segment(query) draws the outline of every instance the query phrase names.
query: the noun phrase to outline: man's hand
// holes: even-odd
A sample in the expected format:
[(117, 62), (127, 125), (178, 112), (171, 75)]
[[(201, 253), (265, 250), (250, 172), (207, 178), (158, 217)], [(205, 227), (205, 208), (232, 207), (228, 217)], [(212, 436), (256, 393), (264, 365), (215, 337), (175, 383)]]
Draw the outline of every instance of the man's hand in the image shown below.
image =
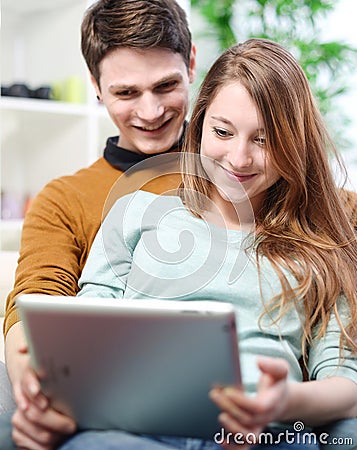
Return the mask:
[(41, 388), (38, 376), (31, 368), (27, 347), (23, 333), (21, 324), (17, 323), (11, 328), (7, 336), (5, 349), (6, 355), (6, 360), (9, 376), (13, 387), (14, 397), (17, 407), (12, 419), (13, 429), (12, 436), (17, 447), (30, 450), (53, 450), (67, 436), (75, 432), (76, 426), (75, 422), (70, 418), (52, 409), (45, 395), (41, 392)]

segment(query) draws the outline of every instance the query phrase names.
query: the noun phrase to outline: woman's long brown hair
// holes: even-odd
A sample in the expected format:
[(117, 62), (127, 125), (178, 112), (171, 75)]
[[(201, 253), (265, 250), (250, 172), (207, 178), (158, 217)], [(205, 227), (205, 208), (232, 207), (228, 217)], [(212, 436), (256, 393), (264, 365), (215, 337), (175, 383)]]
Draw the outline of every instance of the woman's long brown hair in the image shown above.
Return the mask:
[[(189, 154), (199, 154), (205, 112), (222, 86), (237, 82), (245, 87), (254, 101), (263, 121), (266, 135), (266, 150), (268, 157), (280, 175), (278, 182), (270, 188), (264, 205), (256, 215), (256, 256), (258, 264), (263, 255), (270, 261), (280, 279), (282, 288), (281, 295), (271, 300), (268, 310), (278, 309), (279, 317), (292, 305), (303, 299), (305, 315), (303, 330), (303, 352), (306, 357), (308, 346), (314, 338), (318, 339), (325, 335), (331, 313), (335, 313), (341, 329), (341, 350), (345, 345), (357, 352), (357, 264), (357, 249), (356, 236), (341, 198), (343, 191), (336, 186), (328, 161), (329, 155), (338, 156), (316, 105), (305, 74), (293, 56), (278, 43), (262, 39), (250, 39), (244, 43), (233, 46), (222, 54), (208, 72), (198, 95), (187, 132), (183, 160), (183, 180), (181, 194), (183, 201), (193, 211), (200, 211), (202, 195), (195, 195), (196, 191), (209, 197), (212, 187), (203, 174), (204, 170), (197, 158), (189, 158)], [(350, 311), (349, 324), (343, 324), (338, 309), (338, 301), (341, 294), (346, 298)], [(292, 288), (285, 274), (286, 269), (292, 273), (298, 282), (297, 288)]]

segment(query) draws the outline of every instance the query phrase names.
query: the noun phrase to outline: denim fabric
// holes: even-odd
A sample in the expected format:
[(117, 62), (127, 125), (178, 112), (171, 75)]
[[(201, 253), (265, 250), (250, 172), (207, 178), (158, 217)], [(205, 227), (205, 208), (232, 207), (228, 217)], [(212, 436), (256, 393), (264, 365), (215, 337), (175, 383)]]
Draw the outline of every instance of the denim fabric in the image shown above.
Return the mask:
[(10, 382), (7, 373), (5, 365), (1, 360), (0, 363), (0, 415), (7, 412), (14, 410), (15, 405), (12, 394), (12, 390)]
[(351, 419), (346, 419), (334, 422), (328, 425), (315, 429), (315, 432), (319, 434), (320, 438), (320, 450), (331, 450), (331, 448), (335, 448), (338, 450), (357, 450), (357, 418), (353, 418)]
[[(197, 439), (166, 437), (155, 437), (136, 435), (118, 431), (85, 431), (77, 434), (60, 447), (60, 450), (161, 450), (221, 450), (221, 446), (212, 441), (204, 441)], [(300, 439), (297, 443), (275, 442), (271, 445), (255, 445), (251, 450), (271, 450), (275, 449), (282, 450), (319, 450), (318, 444), (310, 443), (303, 444), (303, 435), (299, 435)]]
[(0, 414), (0, 450), (16, 450), (16, 448), (12, 440), (11, 435), (12, 428), (11, 423), (12, 412), (8, 412), (6, 413)]
[(130, 434), (122, 431), (86, 431), (77, 434), (61, 446), (60, 450), (148, 450), (175, 450), (179, 449), (186, 450), (220, 450), (219, 446), (211, 442), (207, 442), (196, 439), (177, 438), (165, 437), (154, 437)]
[[(213, 442), (203, 441), (196, 439), (192, 439), (165, 437), (158, 437), (140, 436), (118, 431), (88, 431), (77, 434), (69, 439), (61, 446), (59, 450), (156, 450), (219, 450), (222, 448)], [(320, 450), (325, 450), (329, 449), (348, 450), (357, 449), (356, 438), (356, 419), (338, 421), (332, 426), (327, 427), (328, 437), (320, 435), (325, 444), (320, 446)], [(318, 450), (319, 446), (313, 443), (309, 444), (309, 439), (304, 439), (303, 435), (300, 435), (299, 442), (293, 443), (275, 443), (268, 445), (263, 444), (252, 447), (252, 450), (271, 450), (275, 449), (284, 450)], [(11, 438), (11, 413), (7, 413), (0, 415), (0, 450), (16, 450)], [(353, 442), (349, 443), (344, 439), (352, 437)], [(321, 428), (322, 434), (326, 429)], [(333, 441), (334, 438), (339, 439), (339, 441)]]

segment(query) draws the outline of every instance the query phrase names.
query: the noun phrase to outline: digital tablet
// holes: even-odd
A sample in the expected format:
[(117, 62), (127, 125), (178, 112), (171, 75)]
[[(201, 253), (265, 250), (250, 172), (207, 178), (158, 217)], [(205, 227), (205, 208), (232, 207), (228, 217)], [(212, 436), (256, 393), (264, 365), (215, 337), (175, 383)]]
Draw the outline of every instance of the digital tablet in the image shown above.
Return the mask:
[(219, 411), (208, 395), (213, 385), (241, 385), (235, 314), (234, 306), (223, 302), (201, 301), (135, 300), (53, 296), (29, 294), (17, 296), (17, 304), (27, 339), (33, 367), (40, 376), (44, 393), (50, 398), (54, 408), (71, 416), (75, 419), (80, 429), (119, 429), (134, 433), (194, 437), (211, 439), (220, 427), (217, 420)]

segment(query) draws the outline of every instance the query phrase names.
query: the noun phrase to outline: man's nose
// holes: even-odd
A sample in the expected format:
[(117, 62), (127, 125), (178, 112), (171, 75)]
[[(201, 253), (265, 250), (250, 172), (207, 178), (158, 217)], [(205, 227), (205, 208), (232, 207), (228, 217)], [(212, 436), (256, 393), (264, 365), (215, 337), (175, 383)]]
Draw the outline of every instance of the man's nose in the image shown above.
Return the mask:
[(164, 112), (164, 107), (159, 97), (150, 93), (142, 95), (140, 99), (137, 109), (137, 116), (141, 119), (147, 122), (153, 122), (162, 116)]

